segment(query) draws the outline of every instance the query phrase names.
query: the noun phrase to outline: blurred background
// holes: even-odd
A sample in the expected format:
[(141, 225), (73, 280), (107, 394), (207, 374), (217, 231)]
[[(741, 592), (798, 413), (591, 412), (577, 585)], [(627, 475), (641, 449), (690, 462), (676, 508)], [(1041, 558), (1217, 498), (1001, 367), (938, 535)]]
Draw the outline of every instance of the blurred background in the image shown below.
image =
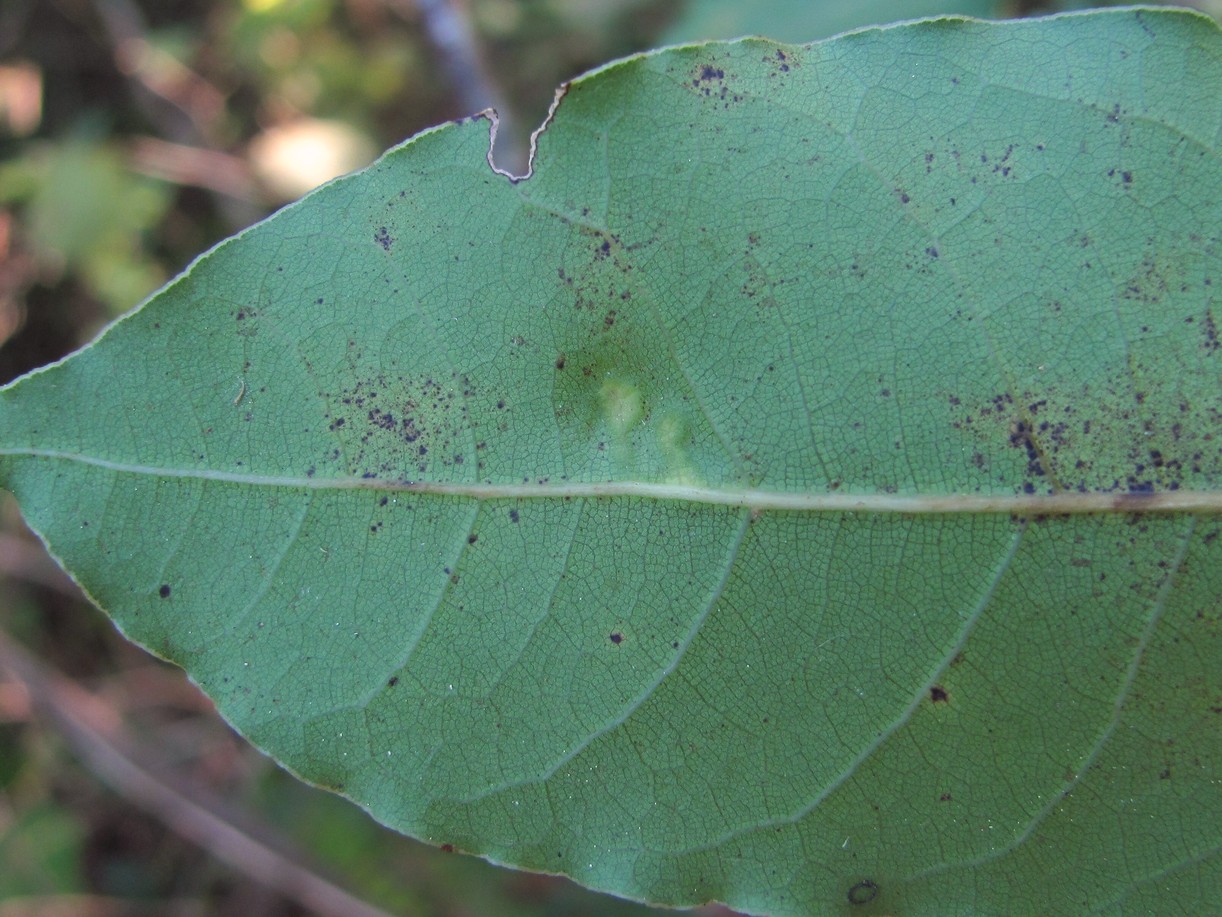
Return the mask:
[[(668, 43), (759, 34), (797, 43), (868, 24), (942, 13), (1003, 17), (1081, 8), (1089, 4), (975, 0), (386, 0), (0, 0), (0, 384), (61, 357), (90, 340), (103, 325), (138, 303), (209, 247), (336, 175), (364, 166), (384, 149), (431, 125), (494, 106), (503, 115), (496, 160), (511, 172), (524, 170), (528, 133), (542, 121), (558, 83), (616, 57)], [(75, 915), (644, 915), (649, 909), (585, 891), (562, 879), (517, 873), (410, 841), (379, 827), (353, 805), (297, 782), (234, 736), (180, 671), (127, 644), (57, 568), (22, 525), (12, 498), (0, 492), (0, 916)], [(1188, 4), (1222, 19), (1222, 0)], [(708, 906), (702, 917), (732, 913)]]

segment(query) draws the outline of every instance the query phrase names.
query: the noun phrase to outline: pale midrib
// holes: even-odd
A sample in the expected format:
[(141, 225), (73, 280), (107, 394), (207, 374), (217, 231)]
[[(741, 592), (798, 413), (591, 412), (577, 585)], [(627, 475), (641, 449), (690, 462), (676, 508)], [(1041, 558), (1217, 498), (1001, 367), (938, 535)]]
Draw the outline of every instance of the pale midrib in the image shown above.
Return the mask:
[(743, 508), (758, 511), (841, 512), (908, 514), (985, 514), (1052, 515), (1147, 512), (1189, 512), (1222, 513), (1222, 492), (1182, 490), (1158, 492), (1085, 493), (1075, 492), (1030, 495), (976, 494), (900, 495), (896, 494), (804, 493), (749, 488), (719, 487), (637, 481), (576, 482), (545, 482), (513, 484), (393, 481), (373, 478), (334, 478), (264, 475), (208, 469), (176, 469), (120, 462), (54, 450), (2, 449), (0, 456), (27, 456), (80, 463), (119, 473), (152, 477), (212, 481), (257, 487), (321, 490), (369, 490), (490, 500), (568, 499), (624, 497)]

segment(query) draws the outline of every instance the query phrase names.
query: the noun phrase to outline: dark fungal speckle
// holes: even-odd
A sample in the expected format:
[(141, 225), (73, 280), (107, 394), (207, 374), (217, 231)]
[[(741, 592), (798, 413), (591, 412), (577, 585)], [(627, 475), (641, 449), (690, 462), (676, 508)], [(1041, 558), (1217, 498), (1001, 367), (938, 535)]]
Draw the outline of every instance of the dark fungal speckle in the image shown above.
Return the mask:
[(609, 638), (612, 643), (618, 645), (622, 642), (624, 638), (622, 633), (615, 631), (610, 633)]
[(935, 703), (943, 703), (948, 702), (949, 698), (948, 692), (941, 685), (935, 685), (930, 688), (930, 700)]
[(399, 680), (398, 676), (392, 676), (388, 681), (388, 687), (394, 687), (398, 684)]
[(169, 598), (172, 591), (171, 586), (167, 584), (162, 584), (158, 591), (159, 596), (164, 599)]

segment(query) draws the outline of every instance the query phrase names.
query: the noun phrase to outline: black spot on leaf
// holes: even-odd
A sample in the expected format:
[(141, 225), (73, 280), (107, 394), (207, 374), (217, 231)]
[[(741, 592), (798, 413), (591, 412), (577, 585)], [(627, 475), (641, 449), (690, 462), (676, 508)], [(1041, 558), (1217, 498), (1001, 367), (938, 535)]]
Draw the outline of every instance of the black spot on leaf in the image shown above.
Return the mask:
[(159, 589), (158, 592), (161, 598), (165, 599), (170, 597), (172, 591), (171, 586), (167, 584), (162, 584)]

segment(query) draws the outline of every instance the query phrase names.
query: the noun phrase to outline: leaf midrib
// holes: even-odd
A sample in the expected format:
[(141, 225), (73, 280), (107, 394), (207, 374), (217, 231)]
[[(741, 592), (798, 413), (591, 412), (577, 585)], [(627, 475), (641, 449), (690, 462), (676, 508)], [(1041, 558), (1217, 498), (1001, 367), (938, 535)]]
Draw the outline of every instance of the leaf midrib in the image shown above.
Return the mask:
[(367, 490), (427, 496), (465, 497), (480, 500), (563, 500), (623, 497), (767, 511), (896, 514), (964, 514), (1071, 515), (1145, 512), (1222, 514), (1222, 491), (1182, 490), (1156, 492), (1069, 492), (1038, 494), (1002, 494), (952, 493), (921, 495), (880, 493), (826, 493), (783, 491), (744, 487), (725, 487), (631, 480), (593, 482), (457, 483), (353, 477), (276, 476), (206, 469), (169, 468), (121, 462), (57, 450), (31, 449), (0, 449), (0, 456), (20, 456), (74, 462), (118, 473), (160, 478), (200, 480), (257, 487), (315, 490)]

